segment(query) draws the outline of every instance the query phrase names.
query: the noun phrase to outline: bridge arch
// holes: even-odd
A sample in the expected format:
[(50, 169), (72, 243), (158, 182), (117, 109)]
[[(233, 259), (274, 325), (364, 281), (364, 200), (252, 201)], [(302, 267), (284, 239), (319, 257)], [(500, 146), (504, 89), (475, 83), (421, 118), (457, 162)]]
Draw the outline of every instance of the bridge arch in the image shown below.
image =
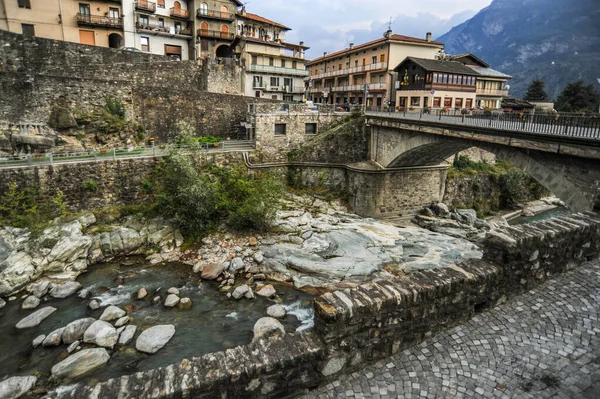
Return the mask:
[(504, 159), (526, 172), (561, 199), (574, 211), (587, 211), (600, 208), (600, 161), (555, 153), (527, 149), (457, 137), (423, 133), (395, 128), (372, 127), (377, 161), (384, 167), (391, 168), (438, 165), (453, 155), (472, 147), (476, 147), (495, 154), (499, 158)]

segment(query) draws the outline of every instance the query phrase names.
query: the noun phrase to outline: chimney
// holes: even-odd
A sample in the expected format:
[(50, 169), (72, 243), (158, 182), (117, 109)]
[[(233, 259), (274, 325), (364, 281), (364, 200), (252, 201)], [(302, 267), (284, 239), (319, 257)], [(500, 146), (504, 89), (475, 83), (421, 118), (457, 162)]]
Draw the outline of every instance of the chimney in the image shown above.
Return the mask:
[(329, 53), (325, 51), (324, 53), (323, 51), (323, 56), (325, 56)]
[(246, 10), (245, 6), (246, 5), (242, 6), (241, 13), (242, 16), (246, 16)]
[(354, 47), (354, 43), (349, 43), (349, 49), (352, 49)]
[(300, 41), (299, 44), (301, 46), (305, 45), (304, 44), (304, 41)]
[(431, 32), (427, 32), (426, 35), (426, 40), (427, 42), (431, 42), (432, 40), (432, 34)]
[(383, 37), (389, 39), (392, 35), (392, 31), (393, 30), (389, 29), (384, 33)]

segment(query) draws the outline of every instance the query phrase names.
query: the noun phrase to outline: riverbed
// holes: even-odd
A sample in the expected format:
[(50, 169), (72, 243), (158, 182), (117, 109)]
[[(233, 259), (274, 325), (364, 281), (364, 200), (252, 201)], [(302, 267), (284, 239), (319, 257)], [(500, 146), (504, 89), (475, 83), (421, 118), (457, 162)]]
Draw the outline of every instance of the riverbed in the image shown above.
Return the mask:
[[(87, 299), (81, 299), (76, 295), (63, 299), (44, 299), (39, 307), (52, 306), (59, 310), (36, 327), (24, 330), (16, 330), (15, 326), (18, 321), (32, 312), (21, 310), (21, 300), (10, 301), (0, 312), (0, 380), (13, 375), (38, 375), (44, 386), (52, 366), (67, 357), (67, 345), (32, 348), (32, 341), (41, 334), (47, 334), (75, 320), (87, 317), (99, 318), (105, 308), (111, 304), (129, 310), (130, 323), (138, 328), (135, 338), (125, 346), (116, 346), (107, 365), (76, 381), (92, 383), (119, 376), (166, 366), (185, 359), (249, 343), (253, 337), (252, 328), (259, 318), (266, 316), (266, 309), (277, 301), (263, 298), (235, 300), (227, 298), (226, 294), (218, 291), (218, 283), (202, 281), (191, 270), (190, 266), (176, 263), (152, 265), (140, 259), (93, 266), (77, 280), (92, 293)], [(312, 327), (313, 318), (312, 295), (277, 284), (278, 301), (282, 303), (289, 313), (282, 321), (287, 333)], [(156, 354), (146, 355), (135, 350), (135, 340), (141, 331), (152, 326), (162, 324), (173, 324), (177, 331), (170, 342)], [(182, 297), (189, 297), (193, 304), (192, 309), (164, 308), (163, 303), (170, 287), (179, 288)], [(142, 300), (133, 299), (140, 288), (145, 288), (149, 294)], [(91, 299), (96, 299), (102, 306), (97, 310), (92, 310), (87, 306)], [(156, 296), (161, 296), (157, 304), (152, 301)]]

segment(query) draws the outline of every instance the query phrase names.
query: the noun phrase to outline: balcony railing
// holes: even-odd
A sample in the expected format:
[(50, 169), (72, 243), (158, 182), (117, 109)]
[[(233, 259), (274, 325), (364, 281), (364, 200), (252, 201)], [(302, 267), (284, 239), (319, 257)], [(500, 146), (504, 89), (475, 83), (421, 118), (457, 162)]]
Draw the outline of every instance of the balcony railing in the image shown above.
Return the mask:
[(138, 0), (136, 1), (135, 2), (135, 8), (139, 10), (142, 10), (152, 12), (152, 13), (156, 11), (156, 3), (147, 1), (148, 0)]
[(121, 29), (123, 26), (122, 17), (110, 17), (102, 15), (93, 15), (77, 13), (77, 21), (78, 25), (89, 26), (95, 26), (111, 28), (117, 28)]
[(388, 64), (384, 62), (382, 63), (378, 63), (342, 69), (335, 70), (315, 75), (311, 75), (311, 79), (319, 79), (323, 78), (334, 77), (344, 75), (348, 75), (360, 73), (365, 73), (370, 71), (383, 70), (387, 69)]
[(492, 89), (483, 89), (477, 88), (476, 93), (478, 95), (484, 95), (495, 96), (504, 97), (508, 96), (508, 90)]
[(257, 72), (273, 73), (285, 75), (299, 76), (303, 77), (308, 76), (308, 71), (306, 70), (289, 68), (272, 66), (263, 65), (259, 65), (252, 64), (250, 67), (250, 71)]
[(215, 38), (228, 40), (232, 40), (234, 39), (234, 35), (233, 33), (225, 32), (214, 30), (210, 30), (198, 29), (197, 31), (197, 35), (202, 37)]
[(223, 12), (215, 10), (211, 10), (203, 9), (199, 8), (198, 10), (197, 8), (197, 17), (200, 18), (205, 18), (223, 20), (233, 21), (235, 18), (235, 14), (231, 13)]
[(182, 18), (186, 19), (189, 18), (189, 11), (187, 10), (176, 8), (172, 7), (174, 8), (170, 8), (170, 16), (176, 18)]
[(170, 27), (160, 26), (157, 24), (143, 24), (138, 21), (136, 24), (136, 28), (139, 30), (151, 31), (159, 34), (170, 35), (178, 34), (179, 35), (192, 36), (192, 30), (188, 27), (180, 29), (179, 30), (174, 27)]

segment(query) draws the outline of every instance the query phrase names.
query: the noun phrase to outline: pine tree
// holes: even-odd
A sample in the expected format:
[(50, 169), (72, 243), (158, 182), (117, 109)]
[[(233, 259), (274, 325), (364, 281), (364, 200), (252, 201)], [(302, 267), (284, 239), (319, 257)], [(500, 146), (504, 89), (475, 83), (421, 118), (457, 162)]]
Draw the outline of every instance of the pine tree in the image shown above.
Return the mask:
[(528, 88), (524, 99), (534, 101), (546, 101), (548, 98), (547, 94), (545, 90), (545, 84), (543, 80), (539, 79), (534, 79), (530, 84)]
[(568, 84), (563, 90), (556, 101), (555, 108), (561, 112), (596, 112), (598, 109), (600, 101), (600, 95), (591, 84), (587, 85), (581, 80), (576, 82)]

